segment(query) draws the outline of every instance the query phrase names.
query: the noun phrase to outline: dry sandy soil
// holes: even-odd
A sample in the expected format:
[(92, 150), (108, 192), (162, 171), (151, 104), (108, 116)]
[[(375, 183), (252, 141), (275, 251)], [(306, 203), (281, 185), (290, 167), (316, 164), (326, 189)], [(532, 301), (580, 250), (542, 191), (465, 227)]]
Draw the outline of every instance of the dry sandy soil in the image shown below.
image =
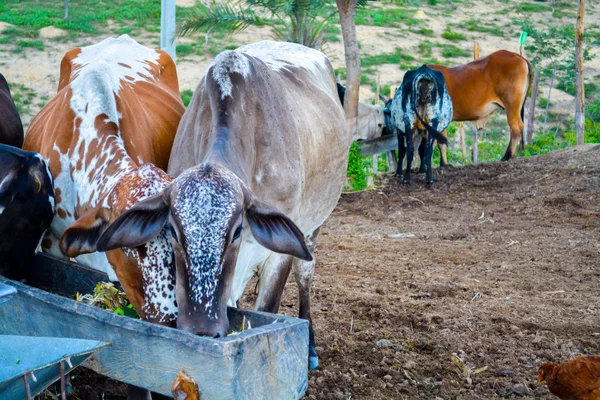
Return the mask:
[[(537, 369), (541, 362), (561, 362), (582, 354), (600, 353), (600, 158), (600, 145), (587, 145), (536, 157), (457, 168), (436, 169), (433, 189), (426, 189), (423, 175), (416, 175), (412, 185), (400, 186), (395, 178), (385, 176), (376, 190), (344, 195), (321, 232), (316, 254), (317, 264), (312, 299), (312, 308), (321, 367), (309, 373), (308, 399), (497, 399), (520, 396), (532, 399), (553, 399), (545, 386), (536, 387)], [(73, 383), (78, 398), (122, 399), (125, 386), (80, 370)], [(292, 316), (297, 314), (296, 287), (291, 278), (284, 295), (281, 312)], [(469, 379), (456, 373), (452, 360), (453, 353), (463, 360), (470, 371), (487, 368)], [(251, 307), (253, 296), (250, 290), (244, 306)], [(393, 238), (401, 233), (409, 237)]]

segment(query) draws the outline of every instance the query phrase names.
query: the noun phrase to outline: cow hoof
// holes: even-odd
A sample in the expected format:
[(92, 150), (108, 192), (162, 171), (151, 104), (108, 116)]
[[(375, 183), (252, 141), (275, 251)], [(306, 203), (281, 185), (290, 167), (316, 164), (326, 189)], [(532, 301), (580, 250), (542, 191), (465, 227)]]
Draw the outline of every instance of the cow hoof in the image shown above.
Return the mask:
[(432, 188), (434, 182), (432, 181), (427, 181), (426, 183), (426, 187), (428, 188)]
[(440, 168), (456, 168), (451, 164), (447, 163), (446, 164), (442, 164), (441, 163)]
[(420, 173), (425, 173), (426, 171), (426, 170), (424, 167), (423, 169), (419, 169), (415, 172), (422, 174)]
[(512, 158), (509, 154), (505, 154), (503, 158), (502, 157), (501, 161), (508, 161)]
[(312, 356), (310, 357), (309, 358), (309, 369), (311, 370), (315, 370), (317, 369), (319, 365), (319, 361), (318, 356)]

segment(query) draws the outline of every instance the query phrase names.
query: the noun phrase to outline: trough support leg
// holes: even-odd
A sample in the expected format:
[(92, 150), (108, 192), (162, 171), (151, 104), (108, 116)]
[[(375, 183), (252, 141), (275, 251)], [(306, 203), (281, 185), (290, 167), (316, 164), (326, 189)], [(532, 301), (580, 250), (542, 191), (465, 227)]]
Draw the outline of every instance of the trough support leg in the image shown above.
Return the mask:
[(31, 392), (28, 378), (29, 374), (24, 374), (26, 375), (23, 375), (25, 391), (27, 400), (32, 400)]
[(61, 400), (66, 400), (66, 385), (65, 368), (64, 361), (60, 361), (60, 384), (61, 396)]

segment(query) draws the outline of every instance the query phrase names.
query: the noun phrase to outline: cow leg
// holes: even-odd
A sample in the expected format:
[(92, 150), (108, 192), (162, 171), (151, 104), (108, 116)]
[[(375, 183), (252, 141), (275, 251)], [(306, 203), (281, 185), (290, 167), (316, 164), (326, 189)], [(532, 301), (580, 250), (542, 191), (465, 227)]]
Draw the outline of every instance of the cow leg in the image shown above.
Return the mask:
[(405, 154), (406, 154), (405, 137), (402, 133), (398, 133), (398, 153), (397, 168), (396, 173), (395, 175), (401, 179), (402, 179), (403, 173), (403, 165)]
[(414, 148), (412, 138), (412, 133), (410, 133), (406, 139), (406, 144), (407, 166), (405, 176), (403, 182), (404, 183), (409, 184), (411, 179), (411, 172), (412, 164), (414, 153)]
[(299, 291), (299, 300), (300, 304), (299, 313), (299, 318), (305, 319), (309, 321), (309, 367), (312, 371), (317, 368), (319, 364), (314, 338), (314, 331), (313, 324), (310, 313), (310, 288), (314, 275), (314, 268), (315, 264), (314, 255), (314, 251), (316, 247), (316, 240), (321, 228), (317, 228), (306, 240), (306, 244), (313, 256), (313, 260), (308, 262), (300, 259), (294, 258), (294, 275)]
[(276, 253), (272, 253), (259, 273), (258, 292), (258, 296), (256, 301), (255, 308), (259, 311), (274, 313), (278, 312), (284, 288), (290, 273), (292, 264), (293, 257), (288, 255)]
[(418, 151), (420, 159), (420, 167), (418, 171), (418, 173), (425, 173), (426, 171), (425, 154), (426, 144), (426, 140), (425, 140), (421, 137), (420, 137), (415, 141), (419, 144), (414, 146), (418, 148)]
[(524, 123), (521, 117), (520, 113), (520, 109), (517, 107), (506, 107), (506, 112), (511, 134), (510, 142), (502, 161), (507, 161), (514, 157), (516, 153), (517, 147), (519, 144), (522, 133), (524, 127)]
[[(447, 148), (448, 148), (447, 144), (440, 144), (438, 141), (438, 147), (440, 151), (440, 165), (441, 167), (450, 166), (450, 165), (447, 160)], [(447, 133), (444, 129), (441, 133), (443, 136), (447, 138)]]
[(429, 185), (433, 184), (434, 180), (433, 181), (432, 166), (432, 157), (434, 145), (434, 139), (431, 137), (426, 140), (427, 143), (424, 158), (426, 165), (426, 181), (428, 185)]

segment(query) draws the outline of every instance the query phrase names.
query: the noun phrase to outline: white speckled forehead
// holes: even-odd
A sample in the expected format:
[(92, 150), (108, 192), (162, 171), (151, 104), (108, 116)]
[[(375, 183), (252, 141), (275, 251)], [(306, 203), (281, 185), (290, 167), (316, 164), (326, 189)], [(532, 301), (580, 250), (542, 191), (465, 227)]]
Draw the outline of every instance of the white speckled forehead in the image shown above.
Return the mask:
[(270, 41), (269, 40), (242, 46), (236, 50), (260, 59), (276, 71), (293, 65), (311, 70), (317, 67), (328, 69), (328, 59), (322, 52), (308, 47), (293, 43)]
[(171, 210), (176, 216), (185, 239), (185, 248), (187, 256), (187, 270), (190, 284), (189, 295), (195, 303), (204, 304), (204, 308), (210, 318), (217, 318), (216, 311), (213, 307), (219, 278), (222, 271), (222, 256), (225, 248), (226, 234), (237, 205), (237, 194), (241, 189), (238, 179), (230, 173), (212, 164), (204, 163), (185, 172), (176, 179), (176, 193), (171, 206)]
[(80, 53), (72, 62), (82, 67), (73, 72), (79, 76), (86, 73), (86, 69), (101, 62), (109, 69), (110, 85), (113, 91), (118, 94), (123, 79), (132, 82), (151, 79), (151, 75), (148, 71), (149, 63), (158, 64), (159, 54), (157, 51), (141, 45), (125, 34), (117, 38), (108, 38), (97, 44), (82, 48)]

